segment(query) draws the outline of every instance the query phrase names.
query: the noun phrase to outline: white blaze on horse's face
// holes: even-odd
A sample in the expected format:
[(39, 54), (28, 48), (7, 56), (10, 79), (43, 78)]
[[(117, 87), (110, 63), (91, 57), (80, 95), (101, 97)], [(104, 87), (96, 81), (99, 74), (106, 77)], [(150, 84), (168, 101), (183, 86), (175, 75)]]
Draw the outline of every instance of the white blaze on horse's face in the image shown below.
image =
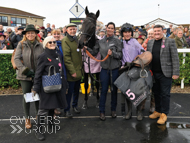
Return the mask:
[(76, 27), (72, 26), (73, 27), (68, 27), (67, 29), (67, 33), (72, 36), (75, 36), (76, 35), (76, 31), (77, 31)]

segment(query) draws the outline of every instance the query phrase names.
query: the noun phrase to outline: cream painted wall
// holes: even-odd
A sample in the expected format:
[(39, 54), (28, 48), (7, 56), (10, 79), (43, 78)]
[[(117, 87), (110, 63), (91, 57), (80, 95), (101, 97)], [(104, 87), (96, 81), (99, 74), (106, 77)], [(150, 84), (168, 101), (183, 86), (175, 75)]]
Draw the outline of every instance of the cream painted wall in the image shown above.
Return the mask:
[(43, 26), (43, 19), (37, 18), (31, 18), (23, 16), (10, 15), (0, 14), (0, 16), (4, 16), (8, 17), (8, 26), (10, 26), (11, 25), (10, 20), (11, 22), (11, 17), (22, 18), (26, 18), (26, 23), (31, 24), (42, 26)]

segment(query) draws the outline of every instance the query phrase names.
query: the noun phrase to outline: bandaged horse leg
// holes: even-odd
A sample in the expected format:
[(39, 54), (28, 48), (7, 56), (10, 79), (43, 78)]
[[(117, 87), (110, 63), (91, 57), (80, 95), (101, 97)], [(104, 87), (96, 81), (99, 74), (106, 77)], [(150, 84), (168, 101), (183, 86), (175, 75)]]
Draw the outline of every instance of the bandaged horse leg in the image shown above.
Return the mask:
[(125, 101), (126, 99), (124, 94), (122, 92), (121, 94), (121, 113), (124, 118), (125, 116)]
[(144, 103), (145, 105), (146, 100), (147, 99), (143, 100), (140, 104), (140, 105), (137, 106), (137, 112), (136, 110), (137, 114), (137, 120), (141, 121), (142, 119), (143, 121), (143, 115), (142, 110)]
[(84, 77), (85, 87), (85, 95), (84, 102), (82, 108), (83, 109), (87, 109), (88, 107), (87, 103), (88, 97), (87, 91), (88, 89), (88, 73), (84, 73)]
[(98, 73), (96, 73), (96, 80), (98, 81), (95, 81), (96, 88), (97, 92), (96, 96), (97, 100), (96, 104), (96, 108), (99, 108), (99, 97), (100, 99), (99, 92), (99, 88), (100, 84), (99, 81), (98, 83), (100, 74)]
[[(91, 89), (90, 96), (94, 96), (94, 74), (90, 76), (91, 80)], [(93, 76), (93, 77), (92, 78), (92, 76)]]
[(145, 108), (146, 98), (144, 103), (143, 101), (142, 108), (143, 111)]
[(130, 101), (127, 99), (126, 98), (127, 103), (128, 111), (125, 117), (126, 120), (130, 119), (132, 116), (132, 105), (131, 101)]

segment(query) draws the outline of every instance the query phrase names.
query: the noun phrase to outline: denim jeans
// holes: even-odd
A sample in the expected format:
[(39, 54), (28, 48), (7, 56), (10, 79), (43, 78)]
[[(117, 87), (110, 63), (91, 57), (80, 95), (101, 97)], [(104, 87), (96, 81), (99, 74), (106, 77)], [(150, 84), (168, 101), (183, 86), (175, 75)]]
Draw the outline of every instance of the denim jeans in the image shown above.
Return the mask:
[[(108, 88), (111, 82), (109, 81), (111, 81), (110, 72), (109, 70), (105, 69), (102, 68), (101, 71), (100, 75), (101, 87), (102, 87), (101, 90), (100, 103), (99, 105), (100, 113), (105, 113), (105, 106), (107, 95)], [(112, 71), (112, 84), (111, 86), (113, 90), (111, 92), (111, 111), (116, 111), (117, 101), (117, 87), (113, 84), (116, 79), (117, 79), (119, 75), (118, 71), (118, 67), (117, 69), (110, 70)]]

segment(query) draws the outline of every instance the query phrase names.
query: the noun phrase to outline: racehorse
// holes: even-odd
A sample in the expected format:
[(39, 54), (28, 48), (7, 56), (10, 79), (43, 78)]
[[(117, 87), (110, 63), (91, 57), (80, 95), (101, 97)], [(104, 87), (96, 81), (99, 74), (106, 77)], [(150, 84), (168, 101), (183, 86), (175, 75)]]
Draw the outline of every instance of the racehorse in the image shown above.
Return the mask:
[[(95, 45), (97, 40), (95, 33), (96, 35), (96, 21), (99, 16), (100, 12), (99, 10), (95, 13), (97, 14), (91, 13), (89, 13), (88, 8), (87, 6), (85, 9), (85, 11), (86, 17), (83, 22), (80, 34), (79, 41), (79, 48), (84, 48), (82, 47), (86, 46), (90, 48), (93, 48)], [(87, 57), (85, 51), (83, 51), (83, 58), (88, 65), (89, 70), (89, 73), (85, 73), (84, 79), (85, 83), (85, 96), (84, 100), (85, 100), (82, 107), (83, 109), (87, 109), (88, 105), (87, 107), (88, 94), (87, 96), (88, 82), (88, 76), (90, 75), (92, 83), (91, 86), (93, 92), (94, 88), (93, 81), (97, 82), (96, 83), (97, 94), (96, 96), (97, 100), (96, 107), (99, 108), (99, 82), (96, 80), (99, 80), (99, 73), (95, 73), (96, 77), (96, 79), (95, 80), (92, 74), (91, 75), (90, 64), (90, 57)], [(87, 61), (85, 60), (88, 59)]]

